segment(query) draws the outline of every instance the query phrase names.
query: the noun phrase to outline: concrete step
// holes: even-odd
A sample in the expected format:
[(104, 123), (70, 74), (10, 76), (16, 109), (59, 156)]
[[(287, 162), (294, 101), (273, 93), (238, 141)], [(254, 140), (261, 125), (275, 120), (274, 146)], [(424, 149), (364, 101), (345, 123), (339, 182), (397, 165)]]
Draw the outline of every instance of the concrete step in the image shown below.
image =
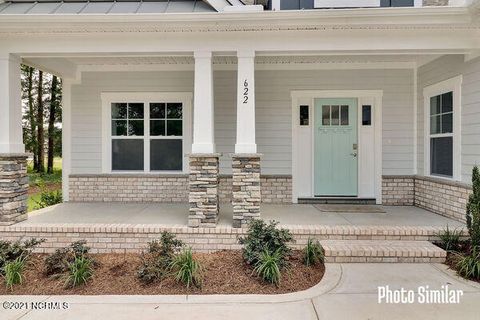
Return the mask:
[(298, 198), (298, 203), (301, 204), (361, 204), (372, 205), (376, 204), (376, 200), (375, 199), (367, 198), (345, 197), (313, 197), (311, 198)]
[(321, 243), (325, 251), (326, 262), (347, 263), (362, 263), (366, 262), (389, 263), (441, 263), (445, 262), (447, 252), (428, 241), (381, 240), (322, 240)]

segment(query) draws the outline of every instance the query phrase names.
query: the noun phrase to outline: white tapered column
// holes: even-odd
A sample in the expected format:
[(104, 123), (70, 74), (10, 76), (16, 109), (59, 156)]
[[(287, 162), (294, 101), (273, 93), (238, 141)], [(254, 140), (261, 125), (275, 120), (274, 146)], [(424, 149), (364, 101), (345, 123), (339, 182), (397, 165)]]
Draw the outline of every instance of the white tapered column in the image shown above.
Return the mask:
[(255, 138), (255, 92), (254, 67), (255, 51), (237, 51), (238, 63), (237, 94), (237, 128), (235, 149), (235, 153), (238, 154), (244, 153), (253, 154), (257, 152), (257, 148)]
[(23, 143), (22, 128), (21, 88), (20, 65), (20, 58), (10, 54), (0, 54), (0, 153), (6, 154), (19, 153), (25, 153), (25, 148)]
[(214, 108), (213, 85), (212, 52), (206, 51), (194, 52), (195, 64), (194, 87), (194, 103), (193, 138), (192, 153), (215, 153), (214, 134)]

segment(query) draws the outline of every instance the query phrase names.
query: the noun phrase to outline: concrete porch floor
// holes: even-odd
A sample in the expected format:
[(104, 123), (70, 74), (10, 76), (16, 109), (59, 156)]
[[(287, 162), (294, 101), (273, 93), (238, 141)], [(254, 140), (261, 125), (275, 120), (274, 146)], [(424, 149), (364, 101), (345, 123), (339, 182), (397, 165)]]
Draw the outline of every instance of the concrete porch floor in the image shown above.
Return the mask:
[[(55, 206), (31, 212), (28, 219), (16, 225), (58, 224), (62, 223), (71, 224), (157, 224), (166, 225), (187, 225), (188, 204), (136, 204), (114, 203), (64, 203)], [(410, 206), (396, 207), (383, 206), (385, 213), (361, 213), (323, 212), (308, 204), (286, 205), (262, 204), (261, 209), (261, 215), (264, 220), (275, 220), (285, 225), (324, 225), (385, 226), (419, 226), (442, 227), (448, 226), (453, 228), (464, 227), (463, 223), (433, 213), (419, 208)], [(219, 225), (232, 226), (232, 206), (228, 204), (222, 204), (220, 214)]]

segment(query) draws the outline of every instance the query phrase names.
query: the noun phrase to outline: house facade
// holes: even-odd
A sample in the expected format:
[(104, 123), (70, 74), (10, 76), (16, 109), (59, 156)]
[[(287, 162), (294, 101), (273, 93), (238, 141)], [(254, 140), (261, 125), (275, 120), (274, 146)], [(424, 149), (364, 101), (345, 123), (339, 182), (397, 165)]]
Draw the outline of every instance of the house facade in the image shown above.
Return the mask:
[(478, 1), (362, 1), (330, 0), (298, 1), (276, 0), (260, 4), (221, 0), (129, 2), (32, 2), (18, 0), (0, 3), (0, 188), (0, 224), (9, 225), (26, 218), (25, 150), (23, 145), (20, 85), (20, 64), (24, 63), (55, 74), (63, 78), (63, 194), (66, 202), (189, 202), (189, 227), (215, 227), (221, 203), (232, 202), (235, 228), (261, 216), (261, 203), (295, 204), (316, 201), (355, 201), (388, 205), (414, 205), (463, 221), (470, 187), (471, 170), (480, 160), (480, 6)]

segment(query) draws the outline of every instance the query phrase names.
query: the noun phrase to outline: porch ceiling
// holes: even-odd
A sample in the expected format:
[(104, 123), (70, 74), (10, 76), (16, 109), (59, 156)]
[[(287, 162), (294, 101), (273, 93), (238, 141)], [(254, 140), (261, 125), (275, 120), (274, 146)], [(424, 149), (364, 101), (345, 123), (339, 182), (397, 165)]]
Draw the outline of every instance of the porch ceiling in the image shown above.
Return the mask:
[[(362, 66), (366, 68), (375, 66), (395, 68), (411, 68), (425, 64), (439, 57), (440, 53), (432, 52), (425, 54), (397, 53), (365, 54), (367, 53), (349, 54), (332, 52), (327, 54), (304, 53), (288, 55), (284, 53), (258, 53), (255, 61), (258, 69), (274, 69), (312, 67), (323, 68), (358, 68)], [(193, 70), (194, 62), (193, 56), (180, 54), (168, 55), (161, 54), (155, 55), (120, 55), (95, 55), (44, 57), (40, 56), (23, 57), (24, 63), (63, 77), (72, 78), (77, 77), (77, 71), (103, 70), (122, 69), (122, 67), (136, 67), (138, 71), (147, 70), (160, 70), (170, 67), (177, 67), (181, 70)], [(232, 54), (215, 55), (212, 62), (217, 69), (234, 69), (238, 59)]]

